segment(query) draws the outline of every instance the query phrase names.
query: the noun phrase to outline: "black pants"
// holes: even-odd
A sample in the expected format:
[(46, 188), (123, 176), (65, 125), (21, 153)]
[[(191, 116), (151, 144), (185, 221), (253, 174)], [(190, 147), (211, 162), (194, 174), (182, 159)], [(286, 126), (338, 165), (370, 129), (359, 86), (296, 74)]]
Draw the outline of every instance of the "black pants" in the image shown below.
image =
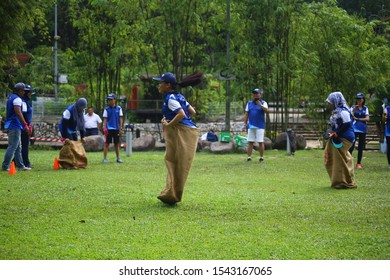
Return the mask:
[(29, 147), (30, 137), (27, 132), (28, 131), (22, 131), (21, 136), (21, 149), (23, 162), (25, 167), (31, 167), (31, 164), (29, 160)]
[(87, 128), (86, 131), (85, 137), (86, 135), (86, 137), (89, 136), (94, 135), (98, 135), (99, 133), (98, 128)]
[(386, 136), (387, 152), (387, 157), (388, 163), (390, 166), (390, 136)]
[(357, 164), (361, 164), (363, 151), (365, 149), (366, 135), (365, 133), (355, 133), (355, 141), (349, 150), (350, 153), (352, 154), (353, 151), (355, 146), (356, 140), (358, 140), (358, 155)]

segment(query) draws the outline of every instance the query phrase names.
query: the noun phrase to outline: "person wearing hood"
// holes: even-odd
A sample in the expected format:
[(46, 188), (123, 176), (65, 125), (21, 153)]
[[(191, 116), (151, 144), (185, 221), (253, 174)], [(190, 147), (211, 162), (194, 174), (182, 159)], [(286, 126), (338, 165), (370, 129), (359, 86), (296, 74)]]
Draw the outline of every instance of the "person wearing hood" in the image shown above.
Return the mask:
[(331, 181), (331, 187), (338, 189), (347, 189), (356, 188), (357, 186), (355, 182), (353, 158), (349, 151), (355, 140), (355, 136), (353, 128), (353, 117), (342, 93), (340, 92), (331, 92), (326, 100), (328, 105), (328, 109), (332, 111), (329, 121), (329, 125), (331, 126), (332, 130), (327, 141), (324, 154), (324, 161), (326, 169)]
[(84, 98), (80, 98), (73, 104), (67, 107), (67, 108), (63, 113), (62, 118), (59, 125), (60, 132), (65, 141), (66, 142), (70, 140), (74, 141), (78, 141), (78, 131), (80, 134), (81, 142), (85, 144), (85, 130), (84, 111), (87, 106), (87, 100)]

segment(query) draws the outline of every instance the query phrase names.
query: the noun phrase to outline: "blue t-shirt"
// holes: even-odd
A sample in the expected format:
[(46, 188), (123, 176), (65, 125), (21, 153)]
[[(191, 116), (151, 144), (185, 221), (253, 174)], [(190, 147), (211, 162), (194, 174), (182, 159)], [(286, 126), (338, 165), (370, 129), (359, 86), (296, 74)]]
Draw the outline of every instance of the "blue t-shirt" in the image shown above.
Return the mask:
[[(61, 120), (59, 124), (59, 129), (62, 136), (62, 137), (66, 138), (70, 138), (72, 134), (78, 133), (77, 132), (77, 122), (76, 117), (73, 113), (75, 104), (71, 104), (73, 105), (68, 106), (66, 110), (64, 112)], [(83, 131), (80, 130), (81, 137), (83, 138)]]
[(26, 122), (30, 125), (32, 120), (32, 115), (33, 111), (32, 104), (30, 99), (26, 97), (23, 97), (22, 100), (23, 104), (22, 105), (22, 113)]
[(14, 107), (20, 107), (21, 111), (22, 109), (22, 99), (15, 93), (7, 100), (6, 109), (6, 118), (4, 126), (7, 129), (19, 129), (23, 130), (24, 129), (23, 125), (16, 114)]
[(349, 109), (345, 108), (340, 109), (330, 117), (330, 123), (332, 127), (332, 130), (338, 134), (338, 137), (347, 139), (348, 141), (353, 142), (355, 141), (355, 136), (354, 132), (353, 127), (352, 115)]
[(387, 114), (386, 122), (385, 131), (385, 135), (386, 137), (390, 137), (390, 106), (388, 106), (384, 109), (388, 112), (386, 112)]
[[(247, 104), (245, 111), (248, 112), (248, 128), (256, 128), (265, 129), (265, 113), (262, 107), (258, 106), (254, 101), (249, 101)], [(267, 103), (263, 100), (260, 100), (261, 104), (266, 107), (268, 107)]]
[(114, 107), (108, 106), (106, 107), (103, 113), (103, 118), (107, 118), (106, 127), (109, 130), (119, 130), (121, 129), (120, 124), (120, 119), (123, 115), (122, 108), (118, 105), (112, 106)]
[(178, 122), (181, 124), (191, 127), (196, 127), (196, 125), (192, 120), (188, 112), (188, 108), (190, 105), (186, 100), (184, 96), (181, 94), (177, 92), (171, 92), (163, 95), (164, 99), (164, 102), (162, 108), (162, 113), (165, 118), (167, 121), (171, 121), (176, 115), (179, 110), (183, 108), (185, 115), (183, 119)]
[[(354, 117), (362, 119), (369, 115), (368, 107), (364, 105), (361, 111), (359, 108), (351, 107), (351, 112), (354, 112), (353, 115)], [(356, 120), (353, 122), (353, 126), (354, 132), (361, 133), (367, 133), (367, 126), (366, 121)]]

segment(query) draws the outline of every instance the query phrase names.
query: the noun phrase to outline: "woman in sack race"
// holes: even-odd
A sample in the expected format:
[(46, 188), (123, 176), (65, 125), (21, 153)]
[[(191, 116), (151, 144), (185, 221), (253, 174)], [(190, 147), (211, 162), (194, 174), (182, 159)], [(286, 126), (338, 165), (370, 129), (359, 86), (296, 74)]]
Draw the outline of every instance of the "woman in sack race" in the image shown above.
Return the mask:
[(324, 155), (324, 161), (327, 172), (331, 181), (331, 187), (338, 189), (347, 189), (356, 188), (357, 186), (355, 182), (353, 158), (350, 153), (349, 150), (355, 140), (355, 136), (352, 124), (353, 122), (353, 117), (342, 93), (340, 92), (331, 92), (326, 100), (328, 105), (328, 109), (332, 111), (329, 122), (332, 129), (330, 136), (326, 144)]
[(65, 141), (66, 142), (70, 140), (77, 141), (78, 139), (78, 131), (80, 134), (81, 142), (85, 144), (85, 130), (84, 111), (87, 106), (87, 100), (84, 98), (80, 98), (73, 104), (67, 107), (67, 108), (63, 113), (62, 118), (59, 125), (60, 132)]
[(168, 72), (157, 78), (152, 79), (159, 82), (158, 90), (163, 96), (164, 101), (162, 111), (164, 117), (161, 122), (163, 126), (163, 130), (166, 147), (164, 158), (167, 170), (166, 186), (157, 198), (168, 205), (174, 205), (181, 200), (188, 175), (196, 152), (199, 134), (199, 130), (190, 117), (196, 113), (194, 108), (188, 103), (183, 95), (176, 90), (177, 85), (182, 86), (184, 83), (177, 83), (175, 75)]
[[(83, 146), (85, 142), (85, 131), (84, 110), (87, 106), (87, 100), (84, 98), (80, 98), (73, 104), (67, 107), (67, 108), (63, 113), (63, 115), (59, 125), (60, 132), (64, 140), (64, 145), (60, 151), (60, 153), (58, 161), (62, 168), (69, 169), (73, 169), (86, 168), (88, 162), (85, 150)], [(77, 141), (78, 139), (78, 133), (80, 134), (81, 142)]]

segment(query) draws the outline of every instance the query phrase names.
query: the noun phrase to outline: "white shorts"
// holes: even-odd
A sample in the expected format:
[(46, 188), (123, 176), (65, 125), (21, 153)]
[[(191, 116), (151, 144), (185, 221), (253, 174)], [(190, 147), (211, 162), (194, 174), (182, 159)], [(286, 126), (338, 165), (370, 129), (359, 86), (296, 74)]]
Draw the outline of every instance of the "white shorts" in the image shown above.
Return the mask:
[(261, 143), (264, 142), (264, 135), (265, 129), (255, 128), (249, 128), (248, 131), (247, 141), (250, 142), (257, 142)]

